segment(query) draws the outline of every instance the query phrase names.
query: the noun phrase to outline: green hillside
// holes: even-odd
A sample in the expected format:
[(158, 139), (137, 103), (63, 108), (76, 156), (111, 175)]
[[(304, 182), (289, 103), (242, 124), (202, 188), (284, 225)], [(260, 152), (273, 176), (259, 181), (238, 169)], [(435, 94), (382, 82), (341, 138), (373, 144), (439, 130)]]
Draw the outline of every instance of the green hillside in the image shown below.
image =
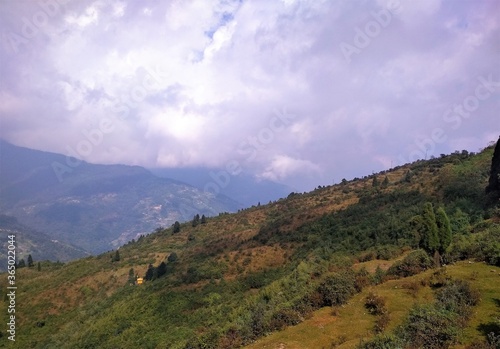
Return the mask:
[[(485, 196), (494, 150), (489, 147), (476, 155), (464, 151), (399, 167), (389, 171), (317, 189), (309, 193), (291, 193), (286, 199), (228, 214), (181, 224), (179, 231), (171, 227), (131, 241), (118, 250), (64, 264), (42, 263), (40, 271), (35, 268), (18, 268), (16, 276), (16, 346), (30, 348), (235, 348), (249, 345), (253, 348), (394, 348), (398, 345), (415, 346), (421, 332), (408, 324), (423, 314), (439, 322), (445, 335), (437, 347), (486, 346), (487, 336), (493, 331), (490, 341), (498, 340), (500, 287), (497, 282), (500, 262), (500, 211), (494, 198)], [(386, 309), (378, 315), (370, 314), (364, 303), (371, 292), (383, 298)], [(0, 284), (4, 294), (7, 286), (7, 274), (0, 274)], [(1, 346), (9, 347), (8, 333), (2, 330)], [(142, 285), (134, 285), (135, 276), (148, 278)], [(377, 338), (373, 327), (377, 322), (381, 333)], [(2, 323), (8, 323), (7, 312), (2, 311)], [(6, 309), (9, 299), (3, 298), (2, 309)], [(381, 316), (387, 311), (388, 320)]]
[[(5, 237), (12, 234), (17, 237), (17, 251), (18, 259), (26, 259), (30, 255), (37, 260), (67, 261), (87, 256), (90, 254), (74, 246), (51, 239), (48, 235), (44, 234), (29, 228), (19, 223), (16, 218), (0, 214), (0, 236)], [(6, 271), (7, 267), (8, 239), (4, 238), (1, 244), (3, 249), (0, 252), (0, 271)]]

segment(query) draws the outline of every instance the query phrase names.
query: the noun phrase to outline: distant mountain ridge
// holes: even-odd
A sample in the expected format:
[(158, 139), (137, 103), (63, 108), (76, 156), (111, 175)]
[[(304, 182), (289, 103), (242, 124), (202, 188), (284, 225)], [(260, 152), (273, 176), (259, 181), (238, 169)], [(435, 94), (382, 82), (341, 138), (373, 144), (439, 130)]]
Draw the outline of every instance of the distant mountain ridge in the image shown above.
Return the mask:
[[(87, 256), (90, 254), (79, 248), (51, 239), (48, 235), (34, 230), (19, 223), (17, 219), (13, 217), (0, 214), (0, 232), (2, 236), (15, 235), (16, 251), (18, 261), (22, 258), (26, 259), (30, 253), (35, 261), (46, 260), (65, 262), (71, 260)], [(1, 242), (4, 248), (0, 251), (0, 271), (5, 271), (7, 266), (7, 239)]]
[(223, 195), (216, 196), (179, 181), (157, 177), (144, 168), (137, 166), (115, 165), (97, 165), (81, 161), (75, 166), (67, 166), (68, 160), (77, 161), (60, 154), (39, 151), (16, 146), (0, 139), (0, 213), (16, 217), (21, 223), (37, 230), (45, 232), (53, 239), (74, 245), (92, 253), (99, 253), (116, 247), (142, 234), (146, 234), (161, 226), (169, 226), (177, 220), (184, 221), (191, 219), (196, 214), (212, 216), (222, 212), (233, 212), (242, 207), (239, 203)]
[(246, 208), (259, 203), (264, 204), (287, 196), (293, 189), (285, 185), (267, 180), (258, 180), (248, 174), (243, 173), (233, 174), (224, 169), (216, 168), (209, 169), (203, 168), (151, 168), (150, 171), (154, 174), (160, 177), (169, 178), (182, 181), (205, 191), (218, 192), (242, 203)]

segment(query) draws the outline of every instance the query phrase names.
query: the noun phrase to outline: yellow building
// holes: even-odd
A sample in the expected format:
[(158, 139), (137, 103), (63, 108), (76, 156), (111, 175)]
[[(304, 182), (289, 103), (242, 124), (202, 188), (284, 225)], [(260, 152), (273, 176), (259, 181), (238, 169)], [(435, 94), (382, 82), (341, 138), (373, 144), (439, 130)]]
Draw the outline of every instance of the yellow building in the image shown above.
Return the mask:
[(136, 284), (139, 285), (143, 284), (143, 278), (140, 277), (136, 279)]

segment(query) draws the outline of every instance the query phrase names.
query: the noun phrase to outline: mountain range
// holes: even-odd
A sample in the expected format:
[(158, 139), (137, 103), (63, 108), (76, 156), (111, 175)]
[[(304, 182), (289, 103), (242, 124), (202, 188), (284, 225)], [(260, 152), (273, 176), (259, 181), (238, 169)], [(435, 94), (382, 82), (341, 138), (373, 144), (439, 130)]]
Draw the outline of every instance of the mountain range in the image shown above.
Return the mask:
[[(213, 216), (223, 212), (233, 212), (242, 208), (242, 204), (222, 194), (217, 195), (176, 180), (156, 176), (144, 168), (137, 166), (115, 165), (97, 165), (59, 154), (34, 150), (13, 145), (5, 141), (0, 141), (0, 213), (17, 219), (23, 225), (18, 227), (21, 231), (25, 225), (29, 231), (42, 232), (51, 239), (73, 246), (78, 250), (93, 253), (98, 253), (115, 248), (129, 241), (160, 227), (168, 227), (176, 221), (185, 221), (193, 218), (195, 214)], [(50, 252), (43, 256), (50, 259)]]
[[(404, 348), (494, 348), (500, 337), (500, 283), (500, 209), (498, 198), (485, 194), (486, 187), (498, 193), (498, 182), (490, 181), (491, 175), (498, 177), (497, 165), (498, 151), (489, 146), (477, 154), (465, 151), (404, 165), (390, 170), (316, 189), (307, 193), (291, 193), (286, 198), (194, 222), (188, 222), (152, 232), (114, 250), (65, 263), (40, 262), (40, 267), (16, 268), (16, 341), (19, 346), (30, 348), (170, 348), (174, 349), (287, 348), (389, 349)], [(0, 289), (8, 288), (7, 274), (0, 274)], [(6, 310), (10, 300), (4, 296), (0, 303)], [(0, 317), (4, 323), (10, 322), (5, 311)]]

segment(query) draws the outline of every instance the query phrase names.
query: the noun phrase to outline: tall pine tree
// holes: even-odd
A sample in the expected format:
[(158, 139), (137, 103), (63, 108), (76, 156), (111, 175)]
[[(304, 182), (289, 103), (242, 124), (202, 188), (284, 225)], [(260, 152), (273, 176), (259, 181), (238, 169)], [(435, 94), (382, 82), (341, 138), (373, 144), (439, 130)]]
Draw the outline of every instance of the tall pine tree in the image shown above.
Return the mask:
[(193, 218), (192, 223), (192, 227), (196, 227), (200, 222), (200, 218), (199, 214), (196, 214)]
[(32, 257), (30, 253), (28, 256), (27, 262), (28, 260), (28, 267), (30, 267), (30, 268), (34, 266), (34, 262)]
[(145, 275), (144, 280), (150, 281), (151, 279), (152, 281), (155, 273), (155, 269), (153, 265), (151, 264), (149, 264), (148, 268)]
[(177, 221), (176, 220), (173, 226), (173, 233), (179, 233), (180, 231), (180, 223)]
[(132, 267), (130, 270), (129, 268), (128, 280), (129, 284), (134, 285), (136, 280), (135, 273), (134, 269)]
[(488, 194), (489, 199), (490, 203), (495, 204), (499, 203), (500, 197), (500, 136), (495, 147), (494, 152), (492, 159), (488, 186), (486, 188), (486, 194)]
[(427, 201), (424, 205), (422, 217), (423, 229), (423, 246), (430, 254), (438, 250), (440, 245), (439, 241), (438, 228), (436, 223), (436, 219), (433, 207), (431, 203)]
[(450, 221), (445, 211), (442, 207), (439, 207), (436, 212), (435, 217), (436, 215), (436, 223), (438, 228), (439, 246), (439, 254), (443, 254), (451, 243), (452, 237), (452, 233)]

